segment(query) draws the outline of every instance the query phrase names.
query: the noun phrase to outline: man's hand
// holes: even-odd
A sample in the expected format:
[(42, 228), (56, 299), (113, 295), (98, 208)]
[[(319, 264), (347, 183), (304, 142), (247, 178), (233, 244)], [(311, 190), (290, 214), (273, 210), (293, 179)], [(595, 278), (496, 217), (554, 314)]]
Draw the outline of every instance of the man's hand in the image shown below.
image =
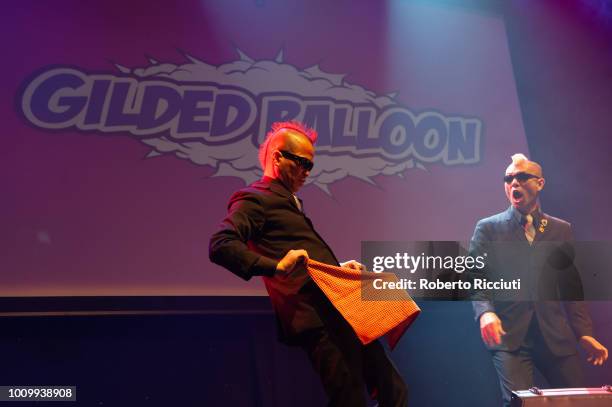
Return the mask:
[(297, 269), (306, 265), (309, 258), (308, 254), (305, 250), (301, 249), (299, 250), (290, 250), (279, 262), (276, 267), (276, 273), (282, 275), (286, 275), (290, 274)]
[(587, 361), (594, 365), (594, 366), (601, 365), (607, 360), (608, 356), (608, 349), (599, 342), (594, 338), (590, 336), (582, 336), (579, 341), (580, 344), (585, 351), (588, 355)]
[(366, 271), (366, 267), (362, 264), (358, 262), (355, 260), (351, 260), (344, 262), (340, 263), (340, 266), (360, 271)]
[(494, 312), (484, 312), (480, 317), (480, 326), (481, 336), (483, 340), (488, 346), (492, 346), (501, 344), (501, 337), (506, 334), (502, 326), (501, 321), (498, 317)]

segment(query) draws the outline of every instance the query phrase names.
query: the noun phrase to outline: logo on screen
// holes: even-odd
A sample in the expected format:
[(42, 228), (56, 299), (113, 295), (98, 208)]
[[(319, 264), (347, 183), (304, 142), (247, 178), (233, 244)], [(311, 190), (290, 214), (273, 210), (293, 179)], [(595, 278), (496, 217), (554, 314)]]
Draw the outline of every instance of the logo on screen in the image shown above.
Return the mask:
[(346, 177), (354, 177), (372, 183), (377, 175), (400, 176), (407, 170), (435, 165), (455, 166), (480, 162), (483, 121), (476, 117), (445, 113), (431, 109), (411, 110), (398, 102), (395, 94), (382, 94), (345, 80), (345, 75), (325, 72), (318, 65), (303, 69), (284, 62), (282, 52), (271, 60), (255, 60), (238, 50), (238, 59), (217, 66), (188, 55), (182, 65), (150, 59), (146, 66), (131, 69), (117, 64), (115, 71), (93, 73), (76, 67), (50, 67), (28, 80), (20, 97), (22, 113), (28, 122), (39, 128), (51, 130), (66, 129), (110, 135), (114, 134), (129, 135), (151, 148), (147, 158), (170, 154), (198, 165), (214, 167), (214, 176), (238, 177), (250, 184), (262, 176), (257, 157), (257, 149), (271, 124), (276, 121), (299, 120), (315, 128), (319, 134), (315, 164), (308, 181), (329, 193), (329, 185)]

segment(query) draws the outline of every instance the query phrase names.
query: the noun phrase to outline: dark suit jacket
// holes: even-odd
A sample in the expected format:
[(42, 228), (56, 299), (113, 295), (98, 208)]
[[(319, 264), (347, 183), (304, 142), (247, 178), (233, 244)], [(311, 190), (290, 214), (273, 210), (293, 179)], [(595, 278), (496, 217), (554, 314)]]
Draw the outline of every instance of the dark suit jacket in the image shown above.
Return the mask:
[(536, 236), (533, 244), (529, 245), (520, 222), (521, 217), (518, 211), (511, 207), (506, 211), (478, 221), (470, 245), (470, 253), (475, 256), (487, 253), (487, 267), (479, 274), (489, 279), (505, 278), (521, 278), (521, 285), (525, 287), (515, 300), (505, 298), (501, 301), (493, 297), (491, 292), (475, 292), (473, 306), (477, 322), (484, 312), (491, 311), (498, 315), (507, 334), (503, 336), (501, 344), (490, 349), (513, 351), (519, 347), (525, 338), (532, 318), (536, 318), (543, 337), (550, 350), (558, 356), (576, 353), (576, 339), (584, 335), (592, 336), (592, 324), (584, 302), (567, 300), (581, 300), (581, 287), (578, 274), (573, 264), (571, 244), (572, 238), (571, 226), (568, 222), (539, 212), (534, 218)]
[(338, 265), (338, 261), (330, 248), (314, 228), (311, 221), (298, 207), (290, 191), (277, 180), (265, 178), (233, 194), (228, 205), (228, 214), (221, 224), (219, 230), (210, 238), (209, 253), (211, 261), (226, 268), (247, 281), (254, 275), (262, 275), (279, 323), (281, 340), (291, 343), (291, 338), (306, 330), (322, 326), (322, 313), (329, 309), (329, 304), (303, 268), (283, 277), (274, 275), (277, 263), (290, 249), (305, 249), (311, 258), (328, 264)]

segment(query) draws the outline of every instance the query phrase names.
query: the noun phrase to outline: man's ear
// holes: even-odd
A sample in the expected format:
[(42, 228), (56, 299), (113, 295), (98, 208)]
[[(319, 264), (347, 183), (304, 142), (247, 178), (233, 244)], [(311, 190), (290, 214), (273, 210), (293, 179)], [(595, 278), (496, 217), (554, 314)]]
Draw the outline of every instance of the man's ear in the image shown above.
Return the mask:
[(538, 190), (541, 191), (544, 187), (545, 183), (545, 179), (544, 178), (540, 178), (536, 181), (538, 181), (538, 186), (539, 186)]
[(274, 150), (271, 157), (273, 166), (274, 165), (278, 165), (280, 162), (281, 154), (279, 150)]

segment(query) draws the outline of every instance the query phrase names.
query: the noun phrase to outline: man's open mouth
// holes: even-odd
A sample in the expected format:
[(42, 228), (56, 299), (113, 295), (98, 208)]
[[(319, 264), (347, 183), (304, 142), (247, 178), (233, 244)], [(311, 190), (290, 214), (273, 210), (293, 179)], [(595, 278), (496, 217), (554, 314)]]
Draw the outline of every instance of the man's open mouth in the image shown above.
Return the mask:
[(519, 199), (523, 197), (523, 193), (521, 191), (515, 190), (512, 193), (513, 198), (515, 199)]

